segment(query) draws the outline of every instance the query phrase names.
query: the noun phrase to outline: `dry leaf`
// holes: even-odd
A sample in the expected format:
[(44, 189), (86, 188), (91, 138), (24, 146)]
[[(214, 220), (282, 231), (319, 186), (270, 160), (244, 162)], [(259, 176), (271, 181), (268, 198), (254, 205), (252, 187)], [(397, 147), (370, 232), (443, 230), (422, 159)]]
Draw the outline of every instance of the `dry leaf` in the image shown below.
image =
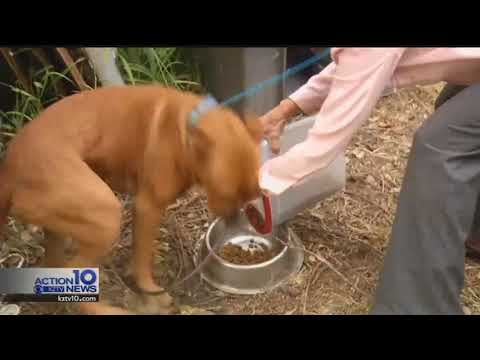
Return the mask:
[(357, 148), (352, 151), (352, 152), (355, 157), (359, 159), (365, 158), (364, 157), (365, 153), (359, 149)]
[(378, 125), (378, 127), (383, 128), (391, 128), (392, 126), (393, 125), (383, 122), (379, 122)]
[(20, 237), (21, 241), (26, 243), (31, 241), (33, 238), (30, 232), (26, 230), (25, 230), (21, 232)]
[(367, 183), (373, 186), (377, 185), (376, 184), (375, 178), (371, 175), (368, 175), (365, 180)]
[(18, 315), (20, 312), (20, 308), (18, 305), (12, 304), (8, 304), (4, 305), (0, 305), (0, 315)]
[(27, 224), (27, 228), (29, 232), (33, 234), (35, 233), (39, 233), (41, 230), (41, 228), (35, 225), (30, 225), (32, 224), (28, 225)]
[(180, 306), (180, 314), (183, 315), (215, 315), (214, 313), (207, 310), (186, 305), (182, 305), (184, 306)]
[(158, 249), (162, 251), (167, 252), (170, 250), (170, 246), (168, 242), (164, 241), (166, 242), (160, 242), (158, 245)]

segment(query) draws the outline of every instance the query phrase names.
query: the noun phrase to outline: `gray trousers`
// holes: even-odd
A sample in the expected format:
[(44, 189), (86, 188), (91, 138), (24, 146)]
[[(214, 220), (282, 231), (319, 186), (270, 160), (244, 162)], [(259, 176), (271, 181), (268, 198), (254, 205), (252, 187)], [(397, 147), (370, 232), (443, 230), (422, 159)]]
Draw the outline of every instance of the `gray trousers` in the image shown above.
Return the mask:
[(465, 250), (465, 241), (474, 228), (479, 226), (475, 222), (480, 189), (480, 84), (465, 88), (443, 103), (415, 134), (400, 195), (390, 241), (371, 314), (407, 314), (411, 315), (432, 314), (463, 314), (460, 297), (464, 284)]

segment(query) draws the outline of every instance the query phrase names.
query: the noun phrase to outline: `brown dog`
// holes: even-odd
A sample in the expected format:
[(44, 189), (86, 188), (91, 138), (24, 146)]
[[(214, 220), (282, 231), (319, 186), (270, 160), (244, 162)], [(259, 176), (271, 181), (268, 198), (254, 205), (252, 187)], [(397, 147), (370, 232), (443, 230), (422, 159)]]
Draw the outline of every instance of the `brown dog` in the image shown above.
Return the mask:
[[(21, 130), (9, 145), (4, 163), (0, 170), (0, 222), (4, 222), (9, 213), (22, 221), (43, 227), (47, 236), (45, 265), (51, 267), (97, 267), (119, 236), (122, 206), (112, 191), (135, 194), (135, 215), (133, 237), (133, 277), (141, 291), (154, 293), (162, 290), (154, 281), (151, 268), (154, 234), (163, 210), (180, 195), (196, 183), (206, 190), (210, 210), (217, 216), (229, 216), (245, 203), (259, 195), (258, 174), (260, 163), (258, 144), (263, 134), (258, 120), (242, 121), (235, 113), (223, 108), (217, 108), (205, 113), (196, 127), (189, 127), (186, 122), (191, 112), (201, 101), (200, 96), (159, 86), (119, 86), (87, 91), (66, 98), (51, 106)], [(96, 314), (121, 314), (123, 310), (101, 303), (82, 303), (83, 312)], [(64, 263), (64, 240), (70, 236), (76, 243), (78, 251), (68, 263)], [(165, 304), (170, 302), (170, 296), (164, 295)]]

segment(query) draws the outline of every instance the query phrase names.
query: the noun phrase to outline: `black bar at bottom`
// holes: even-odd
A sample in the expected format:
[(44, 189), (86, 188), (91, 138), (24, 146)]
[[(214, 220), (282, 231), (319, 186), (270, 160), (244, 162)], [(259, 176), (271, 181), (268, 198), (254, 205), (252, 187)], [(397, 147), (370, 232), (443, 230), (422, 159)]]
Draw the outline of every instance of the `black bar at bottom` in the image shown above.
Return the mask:
[(38, 295), (32, 294), (10, 294), (3, 297), (3, 302), (11, 303), (26, 302), (75, 302), (99, 302), (99, 294), (83, 294), (79, 295), (77, 294), (73, 295), (47, 294)]

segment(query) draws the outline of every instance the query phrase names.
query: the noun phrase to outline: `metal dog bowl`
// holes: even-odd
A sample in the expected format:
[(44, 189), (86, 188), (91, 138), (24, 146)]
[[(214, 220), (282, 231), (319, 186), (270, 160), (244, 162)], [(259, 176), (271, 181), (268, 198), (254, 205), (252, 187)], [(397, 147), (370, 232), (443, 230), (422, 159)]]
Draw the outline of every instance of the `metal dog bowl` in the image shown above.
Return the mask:
[[(298, 239), (287, 239), (287, 233), (284, 227), (277, 227), (269, 236), (259, 235), (248, 222), (243, 213), (232, 222), (227, 223), (222, 219), (216, 219), (210, 226), (206, 234), (199, 242), (196, 257), (196, 264), (201, 266), (201, 276), (207, 283), (224, 292), (233, 294), (252, 295), (270, 291), (283, 283), (292, 275), (299, 271), (303, 263), (304, 253)], [(245, 250), (253, 246), (266, 248), (276, 254), (270, 260), (254, 265), (239, 265), (228, 262), (217, 254), (223, 246), (229, 243), (239, 245)], [(282, 243), (289, 243), (288, 247)]]

